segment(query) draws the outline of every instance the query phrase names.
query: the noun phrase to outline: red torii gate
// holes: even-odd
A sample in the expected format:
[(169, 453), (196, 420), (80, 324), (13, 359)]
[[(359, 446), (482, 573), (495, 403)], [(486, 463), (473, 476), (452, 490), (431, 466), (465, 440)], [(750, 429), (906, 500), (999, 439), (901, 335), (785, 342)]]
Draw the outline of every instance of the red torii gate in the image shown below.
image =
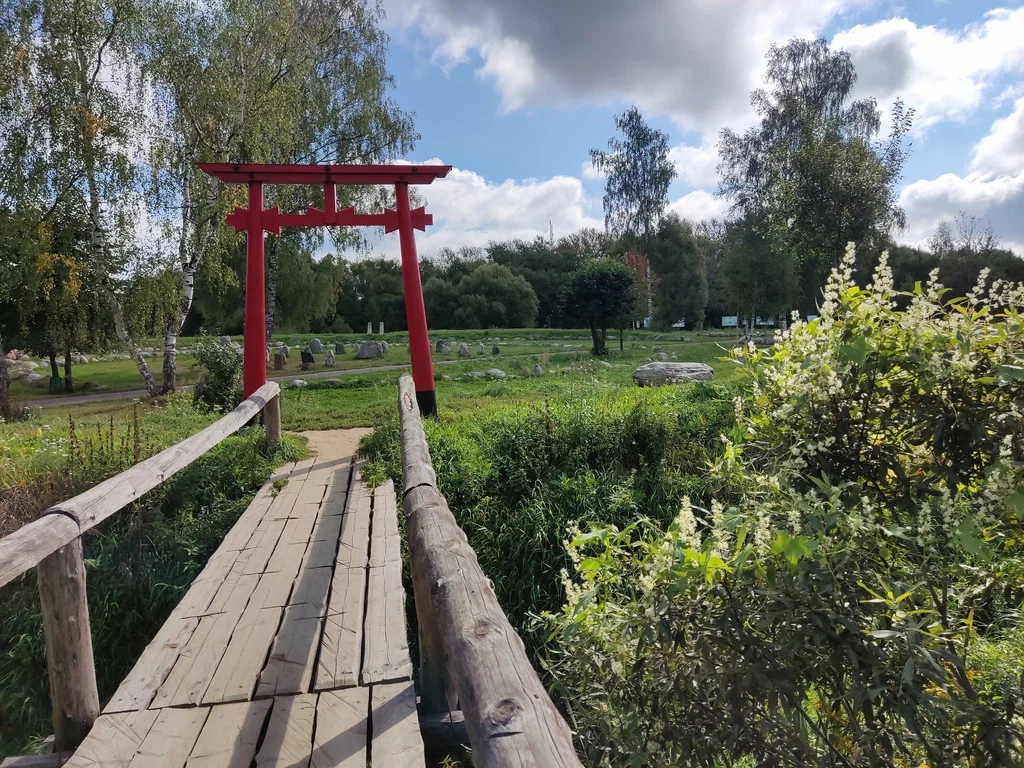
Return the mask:
[[(433, 219), (422, 207), (410, 211), (408, 184), (428, 184), (447, 175), (452, 166), (434, 165), (293, 165), (222, 163), (199, 163), (200, 169), (228, 183), (248, 183), (248, 208), (237, 207), (227, 218), (227, 224), (247, 233), (246, 295), (244, 329), (243, 393), (246, 397), (266, 383), (266, 344), (264, 230), (280, 234), (282, 227), (340, 226), (383, 226), (386, 233), (399, 230), (402, 268), (412, 370), (419, 409), (424, 416), (436, 414), (436, 402), (431, 356), (420, 274), (413, 229), (424, 231)], [(307, 207), (305, 214), (282, 214), (277, 208), (263, 209), (263, 184), (315, 184), (324, 186), (324, 209)], [(358, 214), (352, 207), (336, 211), (336, 184), (351, 185), (394, 184), (398, 211), (388, 209), (378, 214)]]

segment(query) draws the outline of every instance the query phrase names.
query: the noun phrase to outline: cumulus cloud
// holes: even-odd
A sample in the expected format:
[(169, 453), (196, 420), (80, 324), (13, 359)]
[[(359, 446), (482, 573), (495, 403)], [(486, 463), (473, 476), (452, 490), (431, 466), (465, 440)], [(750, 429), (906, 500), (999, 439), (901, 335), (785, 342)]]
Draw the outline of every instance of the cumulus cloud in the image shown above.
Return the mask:
[(1024, 256), (1024, 98), (1020, 98), (1010, 115), (996, 120), (988, 133), (974, 147), (969, 174), (962, 177), (952, 173), (943, 174), (937, 178), (919, 180), (907, 186), (901, 193), (900, 202), (907, 211), (908, 228), (903, 237), (912, 244), (923, 245), (943, 219), (951, 219), (960, 211), (990, 220), (996, 233), (1001, 237), (1004, 245)]
[(883, 104), (898, 97), (916, 110), (914, 131), (919, 135), (938, 122), (945, 120), (962, 120), (982, 104), (987, 89), (1000, 74), (1024, 72), (1024, 6), (1015, 10), (999, 9), (988, 12), (981, 21), (959, 31), (930, 26), (920, 26), (905, 18), (894, 18), (867, 25), (859, 25), (835, 35), (832, 46), (844, 49), (851, 54), (859, 76), (857, 93), (862, 96), (874, 96)]
[[(418, 251), (427, 257), (443, 247), (486, 246), (490, 241), (514, 238), (531, 239), (539, 235), (548, 237), (550, 224), (557, 238), (585, 227), (603, 227), (603, 221), (588, 214), (590, 203), (578, 178), (559, 175), (545, 180), (531, 179), (517, 180), (509, 179), (499, 183), (492, 182), (475, 172), (454, 167), (448, 176), (418, 190), (428, 212), (434, 215), (434, 225), (428, 228), (425, 234), (417, 233)], [(385, 255), (398, 255), (397, 239), (385, 237), (375, 250)]]
[(676, 168), (679, 180), (686, 184), (698, 187), (715, 185), (718, 181), (717, 166), (719, 158), (718, 151), (713, 140), (704, 140), (699, 146), (681, 145), (672, 148), (669, 153), (669, 158)]
[(715, 218), (723, 218), (727, 216), (730, 205), (729, 201), (714, 195), (704, 190), (695, 190), (685, 195), (668, 206), (668, 211), (677, 213), (681, 218), (696, 222), (704, 219)]
[(848, 7), (864, 4), (865, 0), (789, 0), (771, 3), (755, 0), (711, 2), (704, 0), (647, 0), (634, 4), (615, 0), (550, 2), (543, 0), (387, 0), (388, 16), (393, 26), (418, 28), (427, 41), (432, 59), (446, 67), (477, 61), (477, 75), (497, 87), (504, 110), (516, 110), (528, 105), (631, 100), (647, 110), (672, 116), (682, 125), (708, 133), (749, 120), (748, 96), (760, 80), (766, 50), (772, 43), (796, 36), (814, 36)]

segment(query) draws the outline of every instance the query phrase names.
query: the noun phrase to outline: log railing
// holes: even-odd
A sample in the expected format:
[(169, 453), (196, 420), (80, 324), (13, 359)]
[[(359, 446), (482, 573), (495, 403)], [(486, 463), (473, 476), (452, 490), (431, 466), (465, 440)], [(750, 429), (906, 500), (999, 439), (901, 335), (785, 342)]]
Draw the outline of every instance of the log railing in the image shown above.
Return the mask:
[(216, 423), (75, 497), (45, 510), (39, 518), (0, 540), (0, 588), (33, 567), (37, 569), (55, 734), (55, 752), (72, 750), (84, 739), (99, 713), (99, 705), (87, 601), (81, 535), (136, 500), (191, 463), (263, 412), (269, 445), (280, 441), (280, 389), (278, 383), (269, 381)]
[(574, 749), (571, 731), (550, 698), (527, 657), (522, 640), (511, 627), (465, 535), (457, 523), (437, 485), (411, 378), (403, 375), (398, 386), (403, 476), (403, 501), (419, 635), (421, 719), (461, 708), (475, 765), (488, 768), (544, 767), (581, 766)]

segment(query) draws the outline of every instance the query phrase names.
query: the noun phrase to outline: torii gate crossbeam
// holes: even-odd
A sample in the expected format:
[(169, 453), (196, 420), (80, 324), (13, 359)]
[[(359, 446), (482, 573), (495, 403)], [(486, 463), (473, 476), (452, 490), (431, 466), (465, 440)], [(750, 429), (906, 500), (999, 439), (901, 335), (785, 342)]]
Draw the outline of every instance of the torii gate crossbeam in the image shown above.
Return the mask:
[[(386, 233), (398, 230), (399, 234), (411, 362), (419, 409), (423, 415), (435, 415), (436, 404), (432, 364), (420, 273), (413, 230), (432, 224), (432, 216), (420, 208), (411, 211), (408, 184), (428, 184), (447, 175), (452, 166), (434, 165), (294, 165), (215, 163), (199, 163), (200, 169), (228, 183), (248, 184), (248, 208), (236, 207), (226, 222), (237, 230), (247, 232), (246, 292), (244, 330), (243, 395), (247, 397), (266, 382), (266, 332), (264, 231), (280, 233), (282, 227), (339, 226), (383, 226)], [(351, 185), (369, 185), (394, 184), (398, 209), (374, 214), (358, 214), (351, 208), (336, 210), (336, 184)], [(277, 208), (263, 209), (263, 184), (322, 184), (324, 192), (324, 209), (308, 207), (304, 213), (282, 214)]]

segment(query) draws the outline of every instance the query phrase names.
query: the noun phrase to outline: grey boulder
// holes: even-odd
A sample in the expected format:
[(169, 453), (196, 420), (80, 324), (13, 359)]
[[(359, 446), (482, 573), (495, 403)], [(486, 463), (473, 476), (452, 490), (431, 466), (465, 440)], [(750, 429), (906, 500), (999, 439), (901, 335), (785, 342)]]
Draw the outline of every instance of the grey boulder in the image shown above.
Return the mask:
[(651, 362), (641, 366), (634, 371), (633, 378), (636, 384), (641, 387), (648, 386), (657, 387), (691, 381), (712, 381), (714, 377), (714, 371), (709, 365), (701, 363), (675, 362)]

